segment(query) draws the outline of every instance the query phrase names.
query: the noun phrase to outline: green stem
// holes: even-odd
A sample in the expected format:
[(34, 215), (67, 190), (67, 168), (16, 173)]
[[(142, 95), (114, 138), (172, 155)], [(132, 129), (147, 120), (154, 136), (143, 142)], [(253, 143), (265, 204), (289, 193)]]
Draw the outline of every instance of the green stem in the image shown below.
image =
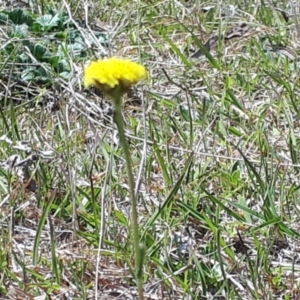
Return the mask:
[(136, 271), (136, 279), (138, 288), (139, 300), (143, 300), (143, 263), (142, 250), (139, 241), (140, 239), (138, 222), (137, 205), (137, 201), (134, 190), (135, 186), (133, 174), (131, 165), (131, 161), (128, 143), (125, 135), (123, 118), (122, 115), (122, 103), (120, 95), (115, 95), (113, 100), (115, 108), (114, 121), (117, 126), (119, 134), (120, 142), (123, 149), (126, 165), (129, 184), (130, 190), (130, 195), (132, 207), (131, 212), (132, 223), (134, 238), (135, 259)]

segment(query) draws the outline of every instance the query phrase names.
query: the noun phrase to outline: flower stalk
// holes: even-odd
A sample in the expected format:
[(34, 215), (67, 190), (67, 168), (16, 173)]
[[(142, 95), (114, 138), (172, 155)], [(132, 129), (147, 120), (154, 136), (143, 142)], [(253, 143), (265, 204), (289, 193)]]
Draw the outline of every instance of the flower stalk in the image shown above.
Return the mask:
[(137, 201), (135, 193), (135, 184), (131, 165), (131, 161), (129, 148), (127, 140), (125, 135), (124, 124), (122, 113), (122, 101), (121, 97), (116, 97), (113, 101), (115, 109), (114, 116), (114, 121), (117, 126), (119, 134), (120, 143), (123, 149), (127, 172), (129, 186), (130, 190), (131, 206), (131, 219), (133, 231), (134, 241), (135, 256), (136, 276), (137, 286), (138, 288), (139, 300), (144, 300), (143, 293), (143, 263), (142, 250), (140, 246), (140, 238), (138, 220), (137, 205)]

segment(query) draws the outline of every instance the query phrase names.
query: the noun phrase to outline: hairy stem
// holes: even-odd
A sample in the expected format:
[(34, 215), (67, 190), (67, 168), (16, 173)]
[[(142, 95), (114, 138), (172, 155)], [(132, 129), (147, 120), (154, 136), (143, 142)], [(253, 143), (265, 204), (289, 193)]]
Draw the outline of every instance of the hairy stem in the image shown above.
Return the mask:
[(136, 279), (138, 288), (139, 300), (143, 300), (143, 258), (142, 251), (139, 240), (140, 240), (138, 221), (137, 208), (137, 201), (134, 190), (135, 186), (133, 174), (131, 165), (131, 161), (128, 143), (125, 135), (123, 118), (122, 115), (122, 100), (120, 96), (114, 95), (114, 104), (115, 108), (114, 121), (117, 126), (119, 134), (120, 142), (123, 149), (127, 172), (130, 191), (131, 204), (132, 204), (131, 212), (132, 225), (134, 237), (135, 260), (136, 270)]

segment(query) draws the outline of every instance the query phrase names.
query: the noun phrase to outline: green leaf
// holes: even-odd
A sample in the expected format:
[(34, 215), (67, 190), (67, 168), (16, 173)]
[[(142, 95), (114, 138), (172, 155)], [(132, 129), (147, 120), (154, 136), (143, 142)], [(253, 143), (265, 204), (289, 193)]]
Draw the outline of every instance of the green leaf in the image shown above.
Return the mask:
[(21, 9), (16, 9), (8, 13), (9, 18), (14, 24), (18, 25), (25, 24), (29, 26), (33, 23), (33, 18), (29, 15), (28, 11)]
[(29, 81), (37, 82), (42, 83), (48, 83), (52, 81), (51, 74), (41, 67), (37, 68), (36, 67), (32, 67), (24, 70), (21, 75), (21, 79), (28, 82)]
[(35, 29), (39, 29), (36, 31), (48, 31), (54, 28), (55, 27), (57, 27), (60, 20), (58, 15), (53, 16), (49, 14), (46, 14), (36, 19), (34, 25), (39, 25), (41, 27), (37, 27), (35, 26)]
[(28, 25), (24, 24), (20, 25), (16, 25), (12, 27), (12, 29), (9, 34), (9, 37), (13, 38), (14, 37), (21, 38), (25, 38), (27, 36), (28, 32)]
[(61, 75), (59, 76), (65, 80), (69, 80), (71, 77), (71, 73), (69, 72), (62, 72), (58, 75)]
[(18, 58), (19, 62), (24, 63), (31, 63), (31, 58), (25, 53), (21, 53)]
[(1, 12), (0, 15), (0, 25), (7, 25), (7, 24), (9, 21), (9, 16), (5, 13)]
[(49, 59), (51, 56), (51, 54), (47, 47), (42, 44), (36, 43), (34, 46), (31, 50), (32, 53), (37, 60), (41, 61)]

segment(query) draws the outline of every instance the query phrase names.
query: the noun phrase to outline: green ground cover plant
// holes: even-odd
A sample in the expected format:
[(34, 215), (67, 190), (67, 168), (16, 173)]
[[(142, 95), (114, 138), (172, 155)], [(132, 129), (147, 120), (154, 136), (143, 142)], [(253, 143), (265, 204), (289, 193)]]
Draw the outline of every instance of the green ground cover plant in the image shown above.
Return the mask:
[(0, 1), (0, 260), (0, 299), (139, 299), (136, 276), (137, 265), (131, 214), (130, 181), (126, 172), (126, 161), (115, 123), (113, 105), (101, 91), (83, 86), (84, 68), (92, 61), (109, 57), (118, 57), (137, 62), (146, 67), (149, 78), (133, 87), (123, 97), (123, 117), (134, 177), (143, 270), (143, 299), (300, 299), (299, 226), (299, 116), (299, 68), (300, 6), (294, 1), (174, 1), (93, 1), (76, 0), (50, 1)]

